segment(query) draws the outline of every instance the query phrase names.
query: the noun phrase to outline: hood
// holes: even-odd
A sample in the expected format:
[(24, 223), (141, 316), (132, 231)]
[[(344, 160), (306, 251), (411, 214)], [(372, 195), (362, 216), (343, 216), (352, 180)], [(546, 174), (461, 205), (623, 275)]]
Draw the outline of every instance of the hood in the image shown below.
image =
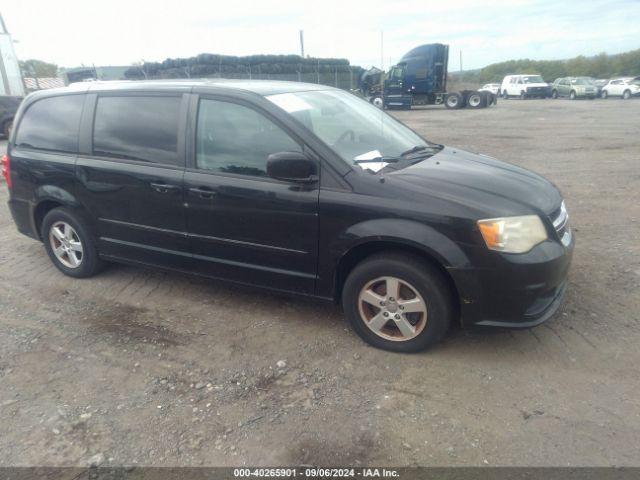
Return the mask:
[(534, 213), (549, 215), (560, 206), (562, 199), (560, 192), (552, 183), (534, 172), (486, 156), (446, 147), (441, 152), (425, 160), (389, 175), (394, 181), (404, 184), (405, 189), (413, 195), (422, 194), (434, 196), (468, 206), (484, 214), (499, 216), (510, 215), (520, 215)]

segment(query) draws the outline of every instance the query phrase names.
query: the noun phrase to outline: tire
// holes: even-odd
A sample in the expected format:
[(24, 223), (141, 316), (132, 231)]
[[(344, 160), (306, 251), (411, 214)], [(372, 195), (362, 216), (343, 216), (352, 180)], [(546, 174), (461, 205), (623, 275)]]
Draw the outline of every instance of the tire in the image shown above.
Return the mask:
[(576, 100), (577, 96), (576, 97), (576, 92), (572, 90), (570, 93), (569, 98), (571, 100)]
[(607, 99), (608, 97), (608, 92), (605, 90), (603, 90), (601, 94), (601, 98), (603, 99)]
[(463, 105), (463, 101), (462, 96), (458, 93), (450, 93), (446, 95), (445, 102), (445, 107), (448, 109), (460, 109)]
[(371, 99), (371, 103), (375, 106), (380, 109), (383, 109), (384, 105), (384, 103), (382, 97), (376, 96)]
[(521, 91), (520, 94), (519, 98), (522, 100), (525, 100), (527, 97), (527, 95), (525, 91)]
[[(453, 316), (452, 297), (451, 292), (441, 273), (418, 257), (398, 252), (391, 252), (375, 255), (358, 264), (347, 277), (342, 293), (342, 304), (346, 319), (361, 338), (374, 347), (396, 352), (408, 353), (422, 351), (440, 341), (447, 331)], [(424, 305), (424, 312), (399, 313), (409, 307), (401, 305), (407, 301), (407, 297), (418, 302), (413, 306), (417, 309)], [(398, 289), (395, 298), (388, 294), (387, 285), (393, 285), (393, 279), (397, 279), (402, 287)], [(382, 324), (376, 330), (368, 324), (377, 320)], [(375, 306), (362, 298), (374, 299)], [(378, 299), (384, 302), (384, 306), (380, 306)], [(403, 331), (409, 333), (406, 339)], [(370, 297), (366, 292), (375, 293)]]
[(553, 99), (557, 99), (558, 98), (558, 94), (557, 90), (553, 90), (551, 96)]
[(509, 96), (507, 90), (504, 90), (502, 94), (502, 98), (505, 100), (508, 100), (509, 98)]
[(3, 125), (3, 130), (2, 128), (3, 135), (7, 138), (9, 137), (13, 126), (13, 120), (7, 120)]
[[(98, 256), (94, 238), (90, 231), (87, 221), (78, 213), (70, 209), (61, 207), (53, 209), (45, 215), (41, 227), (41, 234), (47, 253), (54, 264), (60, 271), (66, 275), (77, 278), (84, 278), (93, 276), (104, 267), (104, 263)], [(55, 246), (65, 247), (72, 252), (63, 252), (61, 258), (54, 250)], [(58, 234), (64, 232), (66, 241), (64, 245), (54, 231), (54, 226)], [(77, 250), (79, 242), (81, 253)], [(77, 261), (77, 266), (70, 266)], [(70, 260), (75, 257), (75, 261)]]
[(481, 92), (473, 92), (467, 97), (467, 101), (466, 103), (469, 108), (473, 109), (477, 109), (482, 108), (486, 106), (486, 97), (483, 96)]
[(622, 99), (627, 100), (631, 98), (631, 94), (630, 90), (626, 90), (623, 92)]

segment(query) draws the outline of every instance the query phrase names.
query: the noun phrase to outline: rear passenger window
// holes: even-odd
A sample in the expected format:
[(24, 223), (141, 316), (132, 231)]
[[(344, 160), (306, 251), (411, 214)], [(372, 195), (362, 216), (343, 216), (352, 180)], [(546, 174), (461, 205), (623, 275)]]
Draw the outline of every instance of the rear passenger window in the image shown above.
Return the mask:
[(196, 143), (196, 167), (200, 169), (254, 176), (265, 176), (267, 159), (270, 154), (286, 151), (302, 151), (301, 147), (283, 130), (265, 116), (250, 108), (238, 104), (216, 100), (202, 99), (200, 103), (198, 113)]
[(22, 147), (70, 153), (77, 153), (78, 145), (78, 132), (83, 103), (85, 95), (67, 95), (41, 99), (30, 105), (22, 117), (16, 136), (16, 145)]
[(95, 116), (93, 139), (93, 151), (94, 155), (172, 165), (178, 165), (177, 136), (181, 97), (147, 96), (106, 96), (98, 98)]

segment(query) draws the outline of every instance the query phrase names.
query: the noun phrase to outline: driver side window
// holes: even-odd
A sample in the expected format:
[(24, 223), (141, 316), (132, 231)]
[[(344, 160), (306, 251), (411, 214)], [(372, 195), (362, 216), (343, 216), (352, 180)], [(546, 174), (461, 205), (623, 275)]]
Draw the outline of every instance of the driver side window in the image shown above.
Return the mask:
[(201, 98), (198, 111), (196, 134), (196, 168), (220, 172), (256, 176), (266, 176), (267, 157), (271, 154), (286, 151), (295, 151), (302, 152), (301, 146), (276, 124), (260, 113), (248, 107), (230, 102)]

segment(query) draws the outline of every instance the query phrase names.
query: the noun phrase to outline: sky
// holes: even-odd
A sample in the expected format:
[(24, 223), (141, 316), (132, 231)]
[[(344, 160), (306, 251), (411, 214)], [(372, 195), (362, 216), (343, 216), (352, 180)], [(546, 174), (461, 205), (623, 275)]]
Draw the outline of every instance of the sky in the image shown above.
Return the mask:
[(398, 61), (405, 52), (420, 44), (436, 42), (450, 44), (450, 71), (459, 70), (461, 50), (464, 70), (479, 68), (492, 63), (517, 58), (560, 59), (606, 52), (611, 54), (640, 48), (640, 0), (437, 0), (403, 0), (391, 1), (363, 0), (226, 0), (222, 1), (166, 0), (81, 0), (2, 0), (0, 10), (8, 30), (14, 39), (16, 54), (22, 60), (34, 58), (55, 63), (62, 67), (85, 65), (126, 65), (142, 61), (161, 61), (168, 58), (195, 56), (200, 53), (218, 53), (232, 55), (270, 54), (300, 54), (299, 30), (304, 30), (305, 55), (347, 58), (353, 65), (387, 67)]

